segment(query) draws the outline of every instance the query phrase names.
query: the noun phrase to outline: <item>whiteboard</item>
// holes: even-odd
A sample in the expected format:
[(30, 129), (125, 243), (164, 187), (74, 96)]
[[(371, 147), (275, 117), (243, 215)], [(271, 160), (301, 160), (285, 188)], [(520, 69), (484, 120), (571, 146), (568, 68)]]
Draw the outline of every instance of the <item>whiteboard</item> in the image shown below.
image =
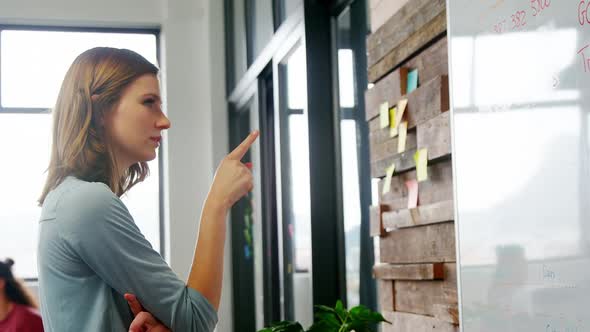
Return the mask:
[(590, 331), (590, 174), (589, 170), (590, 52), (590, 1), (523, 0), (447, 0), (452, 128), (458, 270), (461, 326), (463, 331), (510, 331), (573, 332)]

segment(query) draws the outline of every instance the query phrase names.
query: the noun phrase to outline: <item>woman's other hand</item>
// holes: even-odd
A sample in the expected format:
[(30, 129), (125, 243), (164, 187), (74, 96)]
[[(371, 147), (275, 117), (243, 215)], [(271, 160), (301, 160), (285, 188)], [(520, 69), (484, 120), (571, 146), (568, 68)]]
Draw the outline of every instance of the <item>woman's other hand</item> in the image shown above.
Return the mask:
[(135, 318), (130, 325), (129, 332), (171, 332), (168, 328), (160, 322), (148, 312), (144, 310), (142, 306), (135, 296), (132, 294), (127, 293), (124, 296), (128, 303)]

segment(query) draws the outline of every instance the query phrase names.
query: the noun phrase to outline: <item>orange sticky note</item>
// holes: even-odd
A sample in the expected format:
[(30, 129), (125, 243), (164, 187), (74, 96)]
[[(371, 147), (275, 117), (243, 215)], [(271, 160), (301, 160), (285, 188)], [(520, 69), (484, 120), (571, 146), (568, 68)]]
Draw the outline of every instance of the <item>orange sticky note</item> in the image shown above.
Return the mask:
[(418, 203), (418, 183), (417, 181), (412, 179), (405, 182), (406, 186), (408, 190), (408, 209), (412, 209), (417, 207)]
[(418, 182), (421, 182), (427, 180), (428, 178), (427, 168), (428, 164), (427, 153), (427, 148), (417, 150), (414, 156), (414, 158), (416, 166), (417, 178)]
[(392, 164), (386, 171), (386, 175), (382, 190), (382, 194), (384, 195), (388, 193), (390, 190), (392, 177), (395, 170), (395, 164)]
[(399, 124), (398, 130), (399, 134), (398, 143), (398, 148), (397, 152), (400, 153), (405, 152), (407, 136), (407, 128), (408, 124), (407, 121), (404, 121)]
[(397, 109), (396, 120), (396, 124), (401, 124), (402, 119), (408, 103), (408, 100), (406, 99), (401, 99), (403, 100), (399, 101), (396, 107)]

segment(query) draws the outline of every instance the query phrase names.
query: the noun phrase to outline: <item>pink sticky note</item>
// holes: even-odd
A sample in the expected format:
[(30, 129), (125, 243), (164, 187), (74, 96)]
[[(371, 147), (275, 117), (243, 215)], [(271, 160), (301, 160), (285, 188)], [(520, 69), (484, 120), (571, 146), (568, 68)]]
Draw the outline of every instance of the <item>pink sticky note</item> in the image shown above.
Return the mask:
[(417, 207), (418, 203), (418, 182), (415, 180), (409, 180), (405, 182), (405, 183), (408, 189), (408, 209), (412, 209)]

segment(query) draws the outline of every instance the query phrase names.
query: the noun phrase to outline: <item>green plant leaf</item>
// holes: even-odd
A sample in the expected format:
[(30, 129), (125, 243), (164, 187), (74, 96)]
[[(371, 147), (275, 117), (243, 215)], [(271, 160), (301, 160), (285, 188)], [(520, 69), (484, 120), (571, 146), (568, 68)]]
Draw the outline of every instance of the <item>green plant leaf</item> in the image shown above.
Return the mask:
[(282, 322), (277, 322), (270, 325), (272, 326), (270, 326), (258, 331), (259, 332), (305, 332), (303, 328), (298, 322), (286, 321), (280, 321)]
[(339, 300), (338, 300), (335, 307), (335, 311), (338, 316), (338, 317), (342, 323), (345, 323), (348, 316), (348, 312), (347, 311), (344, 307), (342, 302)]

